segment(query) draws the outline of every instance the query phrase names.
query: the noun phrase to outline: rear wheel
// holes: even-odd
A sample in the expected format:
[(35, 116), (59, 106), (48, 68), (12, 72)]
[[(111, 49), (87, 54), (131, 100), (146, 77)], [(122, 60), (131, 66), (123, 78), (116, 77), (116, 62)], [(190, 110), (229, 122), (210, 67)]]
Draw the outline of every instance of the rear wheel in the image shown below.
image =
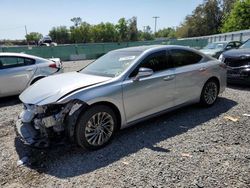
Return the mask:
[(102, 105), (97, 105), (92, 107), (85, 112), (81, 114), (76, 126), (76, 140), (77, 142), (81, 147), (94, 150), (94, 149), (98, 149), (108, 144), (113, 137), (116, 130), (117, 124), (117, 120), (115, 115), (113, 111), (110, 107)]
[(212, 106), (216, 101), (218, 97), (219, 90), (218, 83), (214, 80), (211, 80), (207, 81), (203, 88), (201, 95), (200, 103), (204, 106)]

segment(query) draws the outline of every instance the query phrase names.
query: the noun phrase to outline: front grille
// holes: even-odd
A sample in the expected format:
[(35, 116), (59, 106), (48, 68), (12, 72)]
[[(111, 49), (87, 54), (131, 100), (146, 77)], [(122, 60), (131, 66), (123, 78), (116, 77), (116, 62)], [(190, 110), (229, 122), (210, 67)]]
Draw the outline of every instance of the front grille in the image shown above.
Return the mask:
[(236, 69), (238, 70), (227, 70), (227, 73), (230, 74), (240, 74), (241, 73), (240, 69)]
[(246, 59), (234, 59), (226, 58), (225, 61), (224, 61), (227, 66), (232, 67), (240, 67), (248, 65), (250, 65), (250, 58)]

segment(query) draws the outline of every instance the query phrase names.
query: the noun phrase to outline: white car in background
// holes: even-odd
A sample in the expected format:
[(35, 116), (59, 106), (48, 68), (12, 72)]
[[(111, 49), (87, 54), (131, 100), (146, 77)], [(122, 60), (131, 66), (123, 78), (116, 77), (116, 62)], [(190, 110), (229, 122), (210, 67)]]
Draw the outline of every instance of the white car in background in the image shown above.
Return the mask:
[(59, 58), (47, 59), (21, 53), (10, 53), (4, 52), (0, 54), (0, 97), (10, 96), (19, 94), (23, 91), (28, 87), (40, 79), (53, 74), (62, 72), (63, 70), (62, 64)]

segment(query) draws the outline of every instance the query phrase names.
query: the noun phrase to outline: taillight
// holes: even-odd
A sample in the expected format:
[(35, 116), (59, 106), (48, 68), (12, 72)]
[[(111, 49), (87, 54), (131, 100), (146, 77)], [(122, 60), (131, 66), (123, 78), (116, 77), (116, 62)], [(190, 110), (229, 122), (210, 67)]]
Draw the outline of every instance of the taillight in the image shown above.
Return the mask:
[(54, 62), (54, 64), (50, 64), (49, 67), (52, 68), (57, 68), (57, 66)]

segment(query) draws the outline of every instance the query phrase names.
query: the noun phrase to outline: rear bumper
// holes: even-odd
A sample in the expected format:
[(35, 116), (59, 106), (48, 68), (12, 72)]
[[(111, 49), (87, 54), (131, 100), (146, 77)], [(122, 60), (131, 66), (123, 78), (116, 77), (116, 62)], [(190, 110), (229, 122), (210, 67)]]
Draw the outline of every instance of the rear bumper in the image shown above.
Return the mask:
[(18, 137), (24, 144), (30, 146), (38, 148), (45, 148), (49, 146), (49, 143), (47, 138), (46, 137), (42, 137), (39, 131), (34, 128), (31, 123), (24, 123), (20, 120), (22, 119), (18, 119), (16, 123), (15, 130)]

